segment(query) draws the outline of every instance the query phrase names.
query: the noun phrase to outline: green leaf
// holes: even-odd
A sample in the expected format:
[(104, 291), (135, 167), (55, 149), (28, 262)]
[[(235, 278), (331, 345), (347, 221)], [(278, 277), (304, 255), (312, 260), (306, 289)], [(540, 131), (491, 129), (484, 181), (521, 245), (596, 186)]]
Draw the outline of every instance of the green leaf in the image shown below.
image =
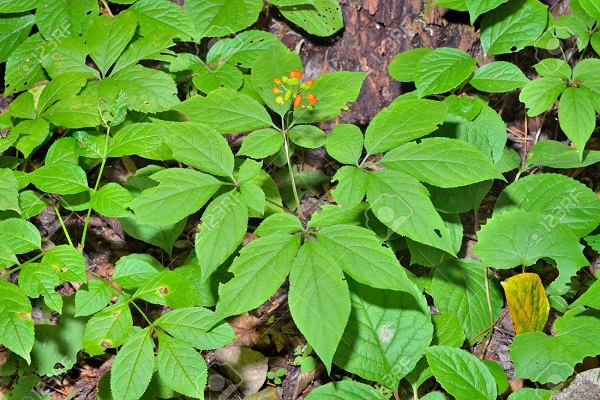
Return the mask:
[[(388, 387), (396, 388), (403, 377), (413, 369), (417, 362), (424, 354), (423, 349), (429, 345), (433, 336), (433, 326), (425, 297), (421, 293), (416, 299), (414, 294), (397, 292), (388, 290), (382, 291), (349, 280), (352, 308), (349, 320), (334, 358), (334, 363), (347, 371), (356, 374), (365, 379), (383, 383)], [(415, 287), (414, 292), (418, 291)]]
[(87, 176), (84, 170), (80, 167), (71, 163), (65, 162), (58, 162), (53, 164), (43, 166), (32, 172), (28, 176), (31, 182), (39, 189), (44, 192), (50, 193), (63, 194), (61, 195), (80, 193), (89, 190), (87, 182)]
[(416, 80), (418, 63), (426, 56), (434, 50), (427, 48), (415, 48), (403, 52), (395, 56), (390, 63), (388, 68), (390, 76), (401, 82), (412, 82)]
[(86, 59), (89, 53), (87, 47), (81, 38), (77, 37), (67, 37), (61, 39), (61, 46), (52, 46), (49, 41), (46, 45), (52, 48), (44, 58), (42, 64), (48, 74), (53, 78), (65, 73), (78, 73), (90, 78), (99, 78), (98, 72), (94, 69), (86, 65)]
[(569, 87), (563, 93), (560, 97), (558, 114), (560, 126), (563, 131), (576, 147), (581, 158), (585, 145), (596, 127), (596, 114), (592, 97), (589, 92), (581, 88)]
[(114, 17), (110, 17), (106, 15), (102, 15), (96, 18), (94, 24), (91, 29), (94, 33), (87, 38), (87, 45), (90, 51), (90, 56), (100, 70), (103, 76), (105, 76), (110, 67), (114, 64), (133, 37), (137, 26), (135, 15), (131, 12), (125, 11)]
[(419, 97), (424, 97), (428, 95), (447, 92), (458, 87), (472, 75), (476, 64), (476, 60), (464, 51), (453, 48), (441, 47), (436, 49), (422, 58), (417, 65), (415, 73), (415, 84)]
[[(169, 134), (167, 142), (173, 153), (173, 158), (211, 174), (219, 176), (232, 177), (234, 166), (234, 157), (232, 152), (226, 139), (214, 129), (200, 123), (188, 122), (181, 123), (173, 122), (161, 122)], [(206, 145), (210, 142), (210, 146)]]
[(180, 6), (167, 0), (139, 0), (128, 9), (136, 15), (139, 25), (139, 33), (143, 36), (149, 36), (157, 33), (164, 37), (177, 37), (185, 41), (189, 41), (197, 36), (192, 19), (188, 13), (183, 10)]
[(63, 305), (62, 298), (59, 293), (56, 292), (54, 288), (59, 285), (60, 281), (55, 271), (48, 265), (36, 263), (30, 263), (22, 266), (19, 276), (19, 285), (29, 297), (36, 298), (42, 295), (47, 306), (51, 309), (60, 313)]
[(326, 259), (330, 265), (336, 265), (359, 282), (373, 287), (413, 293), (414, 287), (407, 277), (404, 269), (398, 261), (393, 251), (389, 248), (383, 245), (374, 233), (366, 228), (349, 225), (339, 225), (324, 228), (317, 234), (319, 248), (329, 255)]
[(296, 125), (287, 132), (291, 141), (301, 147), (308, 148), (317, 148), (323, 146), (325, 143), (327, 136), (324, 131), (317, 127), (312, 125)]
[(534, 332), (526, 333), (516, 336), (513, 343), (509, 347), (511, 359), (515, 362), (515, 378), (524, 378), (543, 384), (549, 383), (556, 384), (564, 381), (573, 374), (575, 365), (583, 361), (585, 356), (595, 356), (600, 353), (600, 347), (594, 335), (600, 327), (599, 312), (595, 310), (583, 310), (579, 308), (570, 311), (555, 321), (554, 326), (555, 336), (549, 336), (541, 332)]
[(341, 268), (334, 263), (322, 261), (330, 259), (330, 249), (318, 242), (307, 241), (300, 249), (291, 269), (290, 276), (289, 306), (293, 318), (298, 328), (312, 346), (325, 365), (330, 373), (332, 359), (344, 332), (351, 310), (350, 293)]
[[(99, 95), (109, 101), (115, 101), (123, 92), (126, 96), (125, 101), (129, 109), (146, 113), (155, 113), (168, 110), (180, 103), (177, 94), (177, 88), (175, 82), (169, 75), (164, 72), (139, 65), (131, 65), (118, 71), (102, 81), (99, 88)], [(135, 4), (140, 4), (140, 0)]]
[(593, 58), (583, 60), (577, 64), (573, 70), (573, 80), (579, 82), (579, 87), (584, 88), (592, 92), (592, 99), (596, 111), (600, 111), (600, 80), (598, 76), (598, 72), (600, 69), (600, 60)]
[(527, 113), (531, 118), (544, 112), (553, 105), (558, 97), (568, 87), (562, 78), (538, 78), (525, 85), (520, 93), (519, 100), (524, 103), (528, 109)]
[(481, 203), (485, 196), (489, 191), (494, 181), (484, 181), (475, 184), (454, 188), (444, 189), (433, 186), (426, 186), (429, 191), (432, 203), (438, 211), (448, 213), (464, 213), (473, 210), (478, 210)]
[(357, 164), (362, 153), (364, 139), (360, 128), (352, 124), (339, 124), (328, 134), (326, 141), (326, 148), (329, 155), (341, 163), (346, 164)]
[(34, 97), (31, 91), (23, 93), (15, 98), (8, 106), (8, 110), (12, 117), (24, 119), (35, 119), (37, 115), (36, 110)]
[(232, 3), (225, 0), (185, 0), (185, 6), (195, 26), (197, 33), (197, 38), (226, 36), (246, 28), (255, 23), (262, 8), (263, 4), (260, 0), (242, 0)]
[(129, 217), (133, 216), (131, 212), (126, 209), (124, 205), (132, 201), (133, 197), (127, 190), (117, 183), (111, 182), (102, 187), (96, 192), (92, 196), (90, 204), (93, 209), (100, 214), (107, 217)]
[(133, 297), (142, 299), (153, 304), (164, 305), (173, 308), (179, 308), (195, 306), (200, 302), (193, 281), (186, 279), (182, 279), (181, 273), (165, 269), (142, 284), (134, 294)]
[(290, 270), (296, 254), (300, 245), (300, 237), (286, 234), (274, 234), (254, 240), (244, 247), (229, 269), (235, 276), (230, 281), (219, 287), (219, 300), (215, 312), (215, 320), (219, 320), (232, 315), (237, 315), (260, 306), (263, 302), (276, 292), (287, 276)]
[(126, 67), (134, 64), (142, 60), (160, 58), (163, 52), (173, 45), (172, 39), (168, 36), (165, 36), (155, 33), (144, 37), (141, 37), (132, 42), (117, 60), (111, 72), (114, 73)]
[(339, 115), (341, 110), (348, 110), (347, 103), (356, 101), (362, 86), (363, 81), (366, 77), (366, 73), (360, 72), (339, 71), (325, 74), (314, 80), (314, 85), (309, 92), (314, 94), (319, 101), (314, 106), (314, 110), (302, 109), (298, 109), (294, 111), (294, 122), (298, 123), (311, 124), (331, 119)]
[(92, 90), (85, 90), (79, 95), (75, 95), (64, 98), (48, 108), (42, 115), (54, 124), (58, 126), (64, 126), (70, 128), (74, 128), (93, 127), (97, 126), (101, 123), (100, 114), (98, 108), (98, 97), (94, 94)]
[(517, 66), (509, 62), (497, 61), (486, 65), (476, 70), (469, 82), (473, 87), (481, 91), (492, 92), (507, 92), (523, 86), (530, 81)]
[(418, 143), (410, 142), (391, 150), (381, 159), (381, 163), (390, 169), (402, 172), (420, 180), (436, 186), (445, 188), (463, 186), (495, 178), (504, 179), (499, 171), (483, 153), (470, 144), (460, 140), (445, 138), (425, 138)]
[(599, 4), (592, 0), (579, 0), (579, 2), (582, 8), (591, 16), (596, 20), (600, 20), (600, 4)]
[(583, 247), (579, 242), (579, 238), (568, 228), (560, 223), (550, 225), (545, 216), (539, 212), (530, 212), (519, 210), (514, 210), (489, 219), (481, 229), (478, 235), (479, 241), (473, 248), (480, 258), (485, 266), (501, 269), (509, 269), (519, 265), (526, 266), (532, 265), (540, 258), (545, 257), (553, 259), (556, 263), (559, 271), (559, 276), (549, 287), (550, 294), (564, 294), (571, 277), (583, 266), (589, 263), (582, 253)]
[(47, 265), (57, 272), (59, 279), (70, 282), (85, 282), (87, 273), (86, 268), (86, 263), (83, 254), (75, 248), (69, 245), (59, 245), (48, 250), (42, 259), (42, 263)]
[(560, 59), (556, 58), (549, 58), (541, 61), (533, 66), (537, 73), (545, 77), (565, 79), (570, 79), (572, 75), (572, 70), (570, 66), (564, 61)]
[(15, 48), (8, 58), (5, 69), (5, 96), (26, 90), (31, 87), (36, 83), (47, 78), (41, 65), (46, 52), (41, 34), (37, 33), (26, 39)]
[(340, 168), (332, 178), (332, 182), (339, 182), (331, 192), (331, 194), (336, 201), (338, 203), (345, 207), (351, 208), (357, 205), (363, 201), (367, 187), (365, 171), (353, 166), (345, 166)]
[(110, 384), (112, 393), (115, 398), (126, 400), (138, 400), (144, 393), (149, 384), (154, 371), (154, 343), (150, 332), (150, 328), (145, 328), (132, 335), (118, 352), (111, 369)]
[(24, 11), (28, 11), (35, 8), (39, 6), (42, 0), (24, 0), (20, 1), (8, 0), (0, 0), (0, 13), (15, 13)]
[(270, 216), (261, 222), (261, 224), (255, 229), (254, 234), (263, 237), (276, 234), (292, 234), (303, 229), (302, 224), (299, 219), (295, 215), (288, 213), (278, 213)]
[(484, 52), (492, 54), (501, 54), (515, 52), (521, 50), (527, 46), (533, 45), (535, 40), (542, 34), (546, 27), (548, 16), (548, 7), (537, 0), (511, 0), (505, 5), (487, 13), (483, 18), (481, 24), (481, 42)]
[(138, 224), (134, 218), (120, 218), (119, 220), (125, 232), (126, 233), (134, 238), (159, 247), (169, 254), (171, 254), (175, 242), (183, 232), (187, 219), (185, 218), (172, 225), (148, 225)]
[(276, 96), (271, 91), (274, 83), (272, 79), (288, 75), (291, 70), (302, 70), (302, 65), (301, 60), (295, 52), (291, 51), (281, 43), (276, 43), (258, 56), (252, 66), (251, 75), (253, 87), (259, 94), (266, 105), (282, 117), (289, 111), (289, 102), (279, 106), (275, 101)]
[(219, 324), (213, 328), (214, 321), (213, 317), (214, 313), (207, 309), (196, 307), (184, 308), (171, 311), (165, 314), (158, 319), (155, 324), (177, 339), (184, 340), (194, 347), (198, 349), (206, 350), (218, 348), (226, 345), (235, 340), (236, 334), (228, 323), (224, 322)]
[(528, 400), (533, 398), (537, 400), (550, 400), (552, 396), (556, 393), (556, 391), (543, 389), (522, 388), (514, 392), (509, 395), (508, 400)]
[[(374, 154), (386, 151), (403, 144), (426, 135), (434, 131), (439, 125), (443, 123), (447, 113), (447, 106), (443, 103), (438, 101), (419, 99), (407, 100), (395, 103), (392, 107), (380, 111), (373, 119), (366, 130), (365, 137), (365, 148), (369, 154)], [(422, 115), (427, 115), (427, 118), (423, 118)]]
[(0, 234), (2, 238), (2, 244), (8, 248), (13, 254), (23, 254), (35, 250), (41, 250), (41, 238), (39, 230), (30, 222), (15, 218), (12, 218), (0, 221)]
[(526, 176), (506, 187), (497, 199), (494, 209), (494, 216), (517, 209), (532, 212), (541, 212), (544, 216), (544, 226), (552, 230), (556, 224), (560, 223), (571, 229), (576, 236), (582, 237), (594, 230), (600, 222), (600, 206), (596, 193), (583, 184), (570, 177), (558, 174), (546, 173)]
[(279, 10), (284, 17), (304, 29), (310, 34), (323, 37), (332, 35), (336, 32), (343, 28), (343, 17), (341, 8), (336, 0), (313, 0), (311, 4), (305, 4), (289, 6), (278, 6)]
[(375, 400), (383, 400), (386, 398), (381, 395), (372, 387), (365, 384), (349, 380), (344, 380), (337, 382), (332, 382), (318, 387), (314, 389), (306, 396), (305, 400), (362, 400), (366, 399)]
[[(451, 314), (458, 317), (469, 341), (481, 332), (488, 328), (491, 322), (491, 318), (486, 294), (486, 282), (485, 271), (480, 262), (464, 259), (462, 260), (449, 260), (439, 265), (435, 270), (430, 292), (434, 299), (436, 307), (443, 314)], [(503, 304), (503, 296), (493, 276), (487, 278), (489, 288), (490, 300), (494, 321), (499, 317)]]
[(433, 206), (426, 188), (414, 178), (399, 172), (382, 170), (370, 174), (367, 179), (367, 199), (374, 214), (381, 222), (393, 231), (417, 241), (445, 251), (453, 255), (454, 251), (449, 232), (442, 219)]
[(470, 16), (470, 21), (472, 25), (479, 16), (487, 12), (496, 8), (501, 4), (506, 2), (506, 0), (465, 0), (465, 4), (469, 12)]
[[(411, 265), (417, 264), (429, 267), (435, 267), (445, 260), (453, 258), (453, 256), (443, 251), (407, 238), (406, 242), (411, 256), (410, 261)], [(449, 213), (439, 213), (450, 233), (454, 252), (458, 253), (462, 247), (463, 235), (463, 227), (459, 214)]]
[(243, 73), (236, 67), (229, 64), (225, 64), (211, 68), (200, 63), (195, 70), (196, 75), (192, 79), (193, 85), (203, 93), (208, 93), (223, 87), (229, 88), (237, 91), (243, 84)]
[(133, 324), (131, 312), (127, 301), (122, 301), (118, 303), (108, 307), (96, 314), (87, 322), (83, 340), (84, 350), (91, 356), (103, 354), (109, 348), (115, 348), (119, 346), (129, 337)]
[(272, 119), (262, 105), (250, 97), (234, 90), (226, 88), (220, 88), (208, 94), (206, 97), (198, 96), (191, 97), (173, 108), (184, 114), (193, 122), (200, 122), (210, 126), (218, 132), (224, 134), (244, 132), (260, 128), (264, 128), (272, 125)]
[(207, 62), (211, 67), (221, 65), (225, 63), (245, 68), (250, 68), (258, 56), (277, 42), (277, 38), (272, 34), (268, 32), (257, 30), (249, 30), (238, 34), (231, 38), (225, 38), (218, 41), (210, 48), (206, 57)]
[(30, 352), (34, 343), (34, 323), (31, 315), (32, 309), (31, 303), (24, 291), (11, 282), (0, 281), (0, 342), (10, 350), (23, 358), (29, 363), (30, 361)]
[(102, 279), (94, 279), (88, 281), (85, 285), (80, 287), (77, 291), (75, 297), (76, 312), (74, 316), (86, 316), (94, 314), (105, 307), (114, 295), (114, 293), (110, 288), (110, 284)]
[[(27, 191), (20, 192), (19, 195), (20, 219), (28, 219), (38, 215), (41, 212), (48, 206), (45, 200), (41, 195), (36, 192), (29, 190), (25, 190)], [(11, 213), (13, 211), (7, 211)], [(7, 219), (5, 218), (0, 218), (1, 219)]]
[(249, 134), (243, 141), (240, 149), (236, 155), (245, 155), (257, 159), (261, 159), (275, 154), (283, 147), (284, 141), (282, 133), (272, 128), (263, 129), (257, 130)]
[(202, 280), (206, 279), (235, 251), (242, 241), (247, 231), (248, 225), (248, 208), (241, 198), (240, 194), (234, 190), (221, 195), (213, 200), (207, 207), (202, 216), (202, 222), (199, 226), (199, 231), (195, 237), (195, 248), (196, 256), (201, 260), (201, 268)]
[(0, 210), (13, 210), (21, 213), (19, 205), (19, 195), (18, 190), (17, 181), (13, 173), (10, 169), (2, 168), (0, 171)]
[(107, 156), (110, 157), (118, 157), (126, 155), (136, 155), (146, 158), (156, 160), (165, 160), (172, 157), (170, 149), (165, 143), (168, 137), (168, 132), (163, 125), (152, 123), (135, 123), (121, 128), (115, 135), (110, 142), (109, 150)]
[(172, 338), (160, 332), (157, 332), (159, 343), (157, 357), (156, 361), (159, 375), (163, 378), (165, 384), (172, 389), (187, 396), (200, 399), (204, 398), (204, 390), (207, 380), (207, 367), (203, 357), (186, 341)]
[(538, 166), (544, 166), (563, 169), (574, 168), (582, 168), (600, 162), (600, 151), (588, 150), (583, 150), (583, 158), (581, 162), (577, 151), (569, 146), (554, 140), (544, 140), (535, 144), (528, 154), (526, 159), (527, 165), (531, 167)]
[(217, 190), (221, 184), (218, 180), (210, 175), (189, 169), (173, 168), (154, 173), (151, 177), (160, 184), (156, 187), (145, 190), (128, 205), (135, 213), (139, 222), (143, 224), (160, 225), (168, 225), (177, 223), (178, 221), (199, 210)]
[(80, 92), (81, 88), (85, 86), (87, 81), (86, 74), (78, 73), (66, 73), (57, 76), (45, 85), (39, 97), (37, 104), (37, 109), (39, 114), (43, 113), (51, 106), (59, 100), (71, 97), (76, 95)]
[(56, 0), (58, 1), (44, 2), (38, 7), (35, 14), (37, 27), (45, 38), (51, 40), (59, 35), (75, 37), (85, 35), (91, 27), (99, 11), (98, 3), (94, 0)]
[(136, 289), (144, 283), (159, 274), (164, 268), (160, 262), (153, 257), (147, 254), (131, 254), (121, 257), (116, 263), (112, 277), (113, 281), (117, 283), (125, 289)]
[(432, 346), (425, 350), (428, 362), (436, 378), (443, 388), (450, 394), (458, 398), (466, 398), (474, 400), (492, 400), (496, 399), (497, 393), (496, 385), (493, 376), (484, 363), (472, 354), (464, 350), (448, 346)]
[(33, 120), (26, 120), (19, 123), (16, 127), (12, 129), (12, 134), (20, 136), (15, 145), (18, 150), (22, 152), (25, 157), (29, 157), (34, 150), (43, 144), (50, 134), (50, 130), (48, 122), (43, 118), (37, 118)]

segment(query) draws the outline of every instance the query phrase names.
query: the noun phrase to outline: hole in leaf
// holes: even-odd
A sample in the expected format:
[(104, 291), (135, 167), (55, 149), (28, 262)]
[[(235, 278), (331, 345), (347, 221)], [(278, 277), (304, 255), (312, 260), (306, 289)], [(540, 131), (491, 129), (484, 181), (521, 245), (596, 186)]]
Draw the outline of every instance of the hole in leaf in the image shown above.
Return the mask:
[(434, 231), (439, 238), (442, 238), (442, 235), (439, 229), (434, 229)]

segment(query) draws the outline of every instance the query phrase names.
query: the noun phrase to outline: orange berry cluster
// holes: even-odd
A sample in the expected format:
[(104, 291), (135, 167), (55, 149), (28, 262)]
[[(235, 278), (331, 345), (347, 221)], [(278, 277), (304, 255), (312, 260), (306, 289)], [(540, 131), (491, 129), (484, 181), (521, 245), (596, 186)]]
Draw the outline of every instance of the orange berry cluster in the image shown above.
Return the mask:
[(318, 101), (316, 97), (313, 93), (309, 93), (305, 96), (309, 104), (302, 104), (303, 96), (302, 91), (309, 91), (315, 83), (312, 79), (302, 83), (299, 82), (303, 75), (301, 71), (295, 70), (291, 70), (288, 75), (281, 76), (281, 78), (277, 77), (272, 81), (277, 85), (272, 87), (273, 94), (277, 95), (275, 102), (280, 105), (282, 105), (293, 99), (293, 104), (295, 108), (305, 108), (312, 111), (315, 108), (313, 107)]

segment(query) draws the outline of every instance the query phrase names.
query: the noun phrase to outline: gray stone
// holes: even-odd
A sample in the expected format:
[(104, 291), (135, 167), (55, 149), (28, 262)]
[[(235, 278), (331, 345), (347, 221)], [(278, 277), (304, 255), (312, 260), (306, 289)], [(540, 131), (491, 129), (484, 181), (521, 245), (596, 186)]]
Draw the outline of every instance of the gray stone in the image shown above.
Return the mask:
[(565, 388), (551, 397), (551, 400), (598, 400), (600, 397), (600, 379), (598, 379), (600, 368), (590, 369), (577, 375), (574, 381)]

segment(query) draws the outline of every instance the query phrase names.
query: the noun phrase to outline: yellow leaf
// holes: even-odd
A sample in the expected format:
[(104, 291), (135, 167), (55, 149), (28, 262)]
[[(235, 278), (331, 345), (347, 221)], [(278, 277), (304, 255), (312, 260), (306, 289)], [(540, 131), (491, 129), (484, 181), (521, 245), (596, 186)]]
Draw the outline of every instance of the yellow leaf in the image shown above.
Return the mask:
[(541, 331), (547, 321), (550, 307), (543, 285), (538, 275), (533, 273), (522, 273), (508, 279), (501, 283), (504, 289), (509, 310), (513, 321), (515, 333), (519, 334), (527, 332)]

